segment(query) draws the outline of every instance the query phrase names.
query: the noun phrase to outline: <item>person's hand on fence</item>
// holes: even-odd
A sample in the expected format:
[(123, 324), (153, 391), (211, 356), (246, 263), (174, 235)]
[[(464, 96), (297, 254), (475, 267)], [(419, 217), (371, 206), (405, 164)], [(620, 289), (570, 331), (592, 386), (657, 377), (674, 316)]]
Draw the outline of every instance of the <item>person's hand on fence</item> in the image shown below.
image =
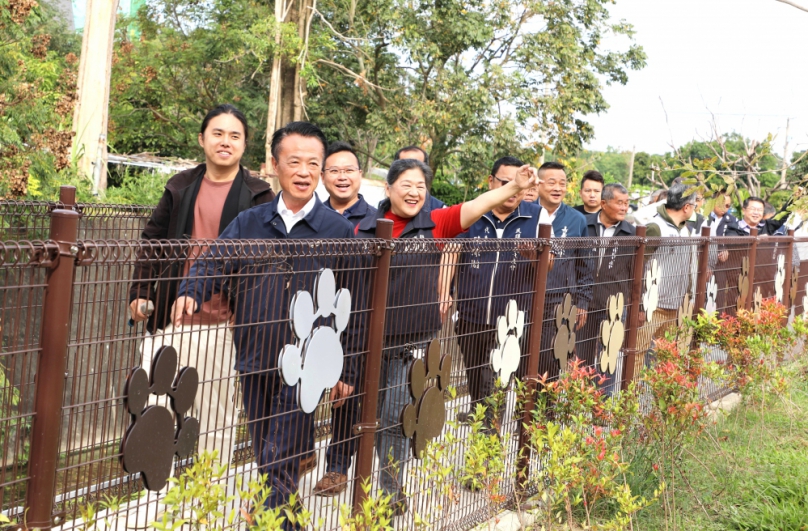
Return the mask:
[(191, 316), (197, 311), (197, 303), (193, 298), (185, 296), (181, 296), (173, 303), (171, 311), (171, 321), (174, 326), (180, 326), (184, 315)]
[(723, 251), (717, 255), (719, 256), (717, 257), (719, 262), (725, 262), (728, 260), (729, 256), (729, 252), (727, 251)]
[(150, 312), (145, 314), (143, 310), (148, 309), (150, 301), (147, 299), (141, 299), (139, 298), (132, 301), (129, 306), (130, 310), (130, 315), (133, 322), (141, 322), (146, 320), (149, 318)]
[(587, 320), (587, 310), (582, 308), (577, 308), (577, 330), (581, 330), (584, 326)]
[(343, 381), (338, 381), (336, 385), (331, 390), (329, 398), (333, 402), (332, 407), (337, 408), (343, 405), (346, 399), (354, 393), (354, 387), (344, 383)]

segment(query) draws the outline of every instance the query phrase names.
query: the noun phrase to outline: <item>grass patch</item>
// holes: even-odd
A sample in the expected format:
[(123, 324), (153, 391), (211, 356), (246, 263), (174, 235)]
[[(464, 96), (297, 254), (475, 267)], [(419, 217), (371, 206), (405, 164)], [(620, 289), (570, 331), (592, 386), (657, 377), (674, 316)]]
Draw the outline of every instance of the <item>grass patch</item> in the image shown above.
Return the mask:
[[(805, 367), (795, 365), (789, 370), (790, 396), (784, 400), (771, 398), (764, 404), (743, 404), (711, 426), (690, 451), (681, 456), (680, 470), (687, 471), (687, 475), (677, 479), (679, 506), (676, 513), (677, 527), (684, 530), (808, 531), (808, 373)], [(661, 507), (656, 505), (638, 514), (636, 528), (646, 530), (666, 529)]]

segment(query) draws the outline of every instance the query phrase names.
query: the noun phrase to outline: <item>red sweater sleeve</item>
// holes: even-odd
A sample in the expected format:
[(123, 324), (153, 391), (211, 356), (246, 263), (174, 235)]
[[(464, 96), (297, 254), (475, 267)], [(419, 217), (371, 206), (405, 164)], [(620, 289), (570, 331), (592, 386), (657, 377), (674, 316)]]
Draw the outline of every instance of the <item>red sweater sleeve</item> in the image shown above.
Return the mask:
[(462, 204), (458, 204), (447, 208), (443, 208), (431, 211), (431, 218), (436, 226), (433, 231), (433, 235), (435, 239), (444, 238), (453, 238), (463, 232), (465, 232), (461, 225), (460, 213), (461, 213)]

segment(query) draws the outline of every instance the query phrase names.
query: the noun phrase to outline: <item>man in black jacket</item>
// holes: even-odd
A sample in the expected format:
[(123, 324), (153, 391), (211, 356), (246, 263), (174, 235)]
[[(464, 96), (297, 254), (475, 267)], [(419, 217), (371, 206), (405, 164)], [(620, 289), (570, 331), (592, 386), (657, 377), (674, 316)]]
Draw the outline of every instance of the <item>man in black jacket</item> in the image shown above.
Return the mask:
[[(184, 247), (184, 256), (178, 260), (156, 260), (144, 252), (135, 265), (129, 297), (131, 318), (135, 322), (147, 321), (146, 327), (150, 335), (143, 341), (141, 366), (149, 370), (152, 358), (161, 344), (172, 345), (180, 355), (180, 364), (196, 367), (200, 375), (200, 387), (195, 404), (195, 412), (201, 423), (200, 452), (217, 450), (222, 463), (228, 464), (232, 456), (237, 416), (234, 400), (234, 384), (232, 335), (228, 325), (231, 315), (228, 298), (224, 292), (218, 294), (196, 315), (187, 317), (178, 327), (171, 324), (169, 311), (181, 279), (204, 250), (202, 246)], [(203, 121), (198, 140), (205, 153), (206, 163), (175, 175), (166, 182), (164, 193), (142, 234), (142, 240), (188, 240), (215, 239), (239, 213), (253, 206), (273, 201), (274, 195), (267, 183), (250, 175), (240, 164), (246, 145), (248, 130), (245, 116), (231, 105), (222, 105), (210, 111)]]
[[(625, 220), (629, 206), (628, 192), (622, 184), (613, 183), (605, 186), (602, 191), (600, 213), (587, 215), (587, 236), (599, 239), (591, 251), (590, 257), (594, 277), (593, 299), (589, 306), (590, 315), (580, 333), (582, 340), (578, 347), (578, 356), (588, 365), (593, 365), (600, 370), (601, 364), (600, 354), (605, 350), (602, 342), (601, 323), (606, 320), (606, 326), (610, 326), (608, 309), (610, 296), (622, 293), (624, 298), (624, 306), (618, 317), (625, 325), (626, 309), (630, 300), (634, 248), (634, 244), (622, 244), (617, 238), (636, 235), (636, 228)], [(621, 358), (614, 367), (602, 373), (604, 380), (599, 386), (611, 395), (619, 381), (622, 364)]]

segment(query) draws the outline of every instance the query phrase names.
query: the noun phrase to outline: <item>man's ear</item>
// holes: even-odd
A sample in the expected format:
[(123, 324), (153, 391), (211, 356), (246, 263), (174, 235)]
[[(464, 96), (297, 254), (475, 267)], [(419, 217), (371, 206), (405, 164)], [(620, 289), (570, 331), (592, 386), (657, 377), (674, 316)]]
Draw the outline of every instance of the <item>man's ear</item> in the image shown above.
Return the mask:
[(494, 179), (493, 175), (489, 175), (488, 178), (488, 186), (489, 190), (491, 190), (493, 185)]
[(273, 155), (270, 160), (275, 176), (279, 175), (278, 168), (278, 164), (279, 164), (277, 160)]
[(198, 142), (200, 147), (204, 148), (204, 144), (203, 139), (204, 138), (202, 133), (199, 133), (198, 136)]

